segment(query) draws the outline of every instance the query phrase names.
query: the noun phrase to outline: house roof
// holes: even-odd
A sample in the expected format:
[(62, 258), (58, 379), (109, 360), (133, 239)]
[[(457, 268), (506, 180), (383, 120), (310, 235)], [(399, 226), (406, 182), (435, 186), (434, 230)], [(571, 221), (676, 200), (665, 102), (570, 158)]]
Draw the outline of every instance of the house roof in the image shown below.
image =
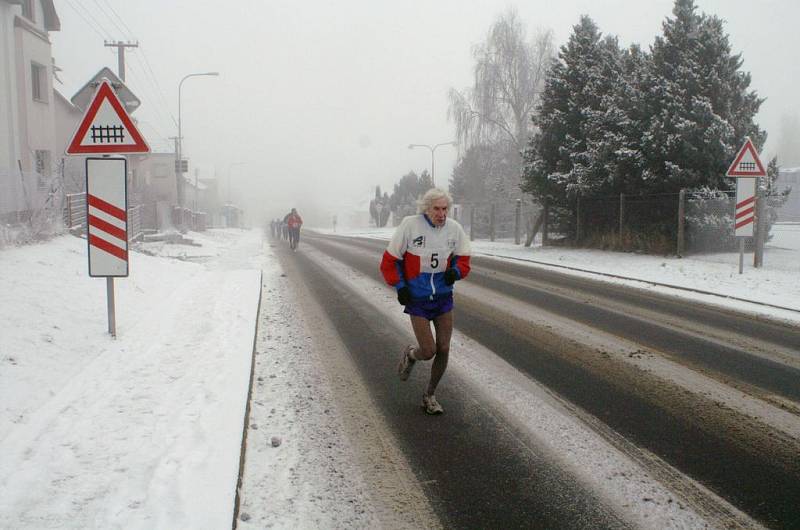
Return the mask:
[(83, 112), (77, 107), (62, 94), (60, 92), (58, 89), (54, 88), (53, 91), (57, 100), (64, 104), (68, 108), (70, 112), (79, 114)]
[(44, 26), (49, 31), (60, 31), (61, 27), (59, 18), (55, 9), (54, 2), (51, 0), (41, 0), (44, 13)]

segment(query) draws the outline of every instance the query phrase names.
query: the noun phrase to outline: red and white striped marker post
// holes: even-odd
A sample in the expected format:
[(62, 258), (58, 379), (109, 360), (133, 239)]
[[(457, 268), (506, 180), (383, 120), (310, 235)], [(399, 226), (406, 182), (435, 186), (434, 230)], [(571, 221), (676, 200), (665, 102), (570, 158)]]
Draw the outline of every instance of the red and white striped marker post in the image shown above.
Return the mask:
[[(103, 78), (97, 85), (94, 95), (65, 151), (67, 155), (103, 154), (105, 158), (86, 158), (87, 217), (88, 223), (87, 243), (88, 247), (89, 271), (90, 277), (106, 277), (109, 327), (109, 333), (116, 338), (114, 299), (114, 277), (128, 277), (127, 198), (127, 162), (125, 158), (109, 158), (110, 154), (119, 155), (150, 152), (149, 147), (131, 119), (108, 78)], [(121, 81), (115, 85), (135, 98)]]
[(114, 288), (113, 281), (114, 277), (128, 277), (127, 198), (127, 160), (123, 158), (86, 158), (87, 217), (88, 225), (87, 243), (88, 247), (89, 275), (93, 277), (107, 277), (107, 295), (109, 322), (109, 334), (116, 337), (115, 322)]
[(766, 172), (755, 147), (750, 138), (746, 137), (744, 142), (725, 175), (736, 178), (736, 201), (734, 221), (734, 227), (735, 237), (739, 239), (739, 273), (743, 274), (743, 268), (745, 237), (753, 237), (756, 211), (756, 191), (759, 177), (766, 177)]

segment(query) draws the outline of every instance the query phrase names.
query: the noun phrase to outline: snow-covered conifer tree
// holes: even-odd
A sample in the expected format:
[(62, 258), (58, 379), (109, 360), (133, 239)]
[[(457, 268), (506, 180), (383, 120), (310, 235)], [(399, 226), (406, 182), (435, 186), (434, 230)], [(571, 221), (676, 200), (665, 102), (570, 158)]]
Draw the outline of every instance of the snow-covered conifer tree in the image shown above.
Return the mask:
[(742, 64), (741, 55), (733, 55), (720, 18), (697, 13), (694, 0), (675, 0), (672, 17), (663, 23), (663, 35), (656, 38), (652, 48), (651, 68), (645, 75), (646, 112), (649, 122), (642, 134), (642, 149), (646, 158), (646, 167), (643, 174), (647, 192), (677, 191), (681, 188), (696, 188), (729, 189), (733, 183), (723, 175), (745, 136), (749, 135), (758, 148), (762, 145), (767, 135), (752, 121), (762, 101), (753, 91), (749, 91), (750, 75), (739, 70)]

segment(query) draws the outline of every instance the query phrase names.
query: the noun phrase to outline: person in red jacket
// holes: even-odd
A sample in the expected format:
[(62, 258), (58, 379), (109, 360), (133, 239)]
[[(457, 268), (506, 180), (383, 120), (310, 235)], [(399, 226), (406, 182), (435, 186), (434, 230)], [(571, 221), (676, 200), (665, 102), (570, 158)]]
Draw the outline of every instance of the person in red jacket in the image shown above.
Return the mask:
[(290, 246), (295, 252), (299, 243), (300, 229), (303, 223), (302, 219), (294, 207), (292, 208), (290, 213), (285, 217), (285, 221), (288, 227)]

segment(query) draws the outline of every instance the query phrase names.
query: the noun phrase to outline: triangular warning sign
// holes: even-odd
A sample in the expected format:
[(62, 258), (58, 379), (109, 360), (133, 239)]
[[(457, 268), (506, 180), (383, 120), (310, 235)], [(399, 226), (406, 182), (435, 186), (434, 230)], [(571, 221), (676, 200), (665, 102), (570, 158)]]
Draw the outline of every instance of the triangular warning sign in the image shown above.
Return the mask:
[(107, 79), (104, 79), (99, 86), (92, 101), (88, 107), (80, 124), (66, 150), (66, 154), (71, 155), (94, 154), (112, 154), (146, 153), (150, 151), (149, 147), (127, 113)]
[(733, 162), (726, 173), (727, 177), (766, 177), (766, 172), (763, 165), (751, 140), (747, 137), (744, 144), (737, 154)]

